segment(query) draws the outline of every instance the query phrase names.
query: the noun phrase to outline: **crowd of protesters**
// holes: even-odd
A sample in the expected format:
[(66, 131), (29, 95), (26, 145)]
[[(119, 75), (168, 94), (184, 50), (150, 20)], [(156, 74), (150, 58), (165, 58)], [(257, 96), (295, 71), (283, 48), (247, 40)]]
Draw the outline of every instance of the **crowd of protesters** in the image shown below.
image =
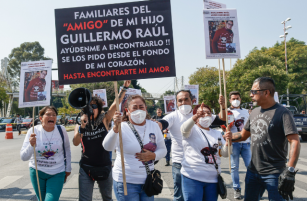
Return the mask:
[[(266, 77), (261, 77), (255, 80), (250, 91), (250, 97), (257, 107), (251, 111), (241, 108), (241, 93), (233, 90), (229, 95), (230, 108), (225, 107), (225, 98), (220, 95), (218, 102), (222, 106), (221, 111), (218, 115), (213, 114), (211, 107), (205, 103), (200, 104), (193, 107), (193, 96), (189, 90), (181, 90), (176, 93), (176, 99), (177, 109), (169, 114), (164, 116), (161, 108), (157, 108), (155, 116), (150, 117), (147, 110), (146, 102), (142, 96), (134, 95), (128, 97), (122, 114), (116, 110), (115, 100), (107, 112), (103, 112), (103, 101), (98, 97), (93, 97), (89, 105), (93, 114), (89, 118), (86, 108), (81, 111), (80, 125), (75, 126), (73, 141), (74, 146), (82, 145), (79, 174), (79, 200), (86, 201), (93, 199), (94, 182), (98, 183), (101, 196), (104, 201), (112, 200), (112, 186), (117, 200), (124, 201), (128, 200), (153, 201), (155, 197), (148, 194), (144, 188), (149, 176), (148, 171), (154, 174), (156, 162), (165, 157), (167, 167), (172, 165), (172, 172), (174, 187), (173, 201), (206, 201), (217, 200), (219, 195), (218, 187), (219, 183), (218, 176), (221, 172), (221, 157), (231, 157), (231, 175), (233, 183), (234, 198), (238, 199), (242, 198), (239, 177), (239, 158), (242, 157), (246, 170), (244, 199), (248, 201), (259, 200), (266, 189), (268, 193), (269, 200), (284, 200), (293, 199), (293, 195), (296, 171), (295, 170), (300, 151), (300, 143), (298, 133), (291, 112), (274, 101), (275, 83), (273, 79)], [(20, 152), (21, 159), (29, 162), (29, 169), (31, 181), (38, 199), (49, 201), (59, 200), (64, 183), (71, 172), (71, 159), (70, 142), (65, 127), (56, 125), (58, 111), (52, 106), (46, 106), (38, 112), (41, 124), (29, 129), (26, 136)], [(122, 101), (131, 81), (125, 81), (122, 89), (119, 94), (119, 101)], [(124, 182), (122, 168), (124, 162), (128, 195), (124, 194)], [(113, 167), (109, 153), (116, 150), (116, 159)], [(226, 113), (234, 116), (226, 126)], [(121, 155), (120, 130), (122, 134), (122, 149), (123, 156)], [(290, 145), (289, 159), (287, 163), (288, 142)], [(220, 125), (225, 130), (213, 128)], [(35, 165), (35, 154), (36, 155), (37, 169)], [(37, 192), (40, 187), (41, 195)]]

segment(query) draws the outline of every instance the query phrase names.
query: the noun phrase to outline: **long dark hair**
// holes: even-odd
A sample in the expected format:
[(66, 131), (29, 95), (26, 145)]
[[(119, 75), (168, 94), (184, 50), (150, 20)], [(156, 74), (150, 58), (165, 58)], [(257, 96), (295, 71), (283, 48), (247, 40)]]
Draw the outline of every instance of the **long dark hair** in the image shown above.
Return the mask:
[[(146, 103), (145, 100), (142, 96), (138, 95), (132, 95), (130, 96), (129, 96), (125, 106), (124, 105), (123, 117), (123, 121), (129, 121), (129, 118), (126, 111), (126, 107), (127, 109), (128, 107), (129, 106), (131, 101), (138, 98), (142, 100), (142, 101), (145, 105), (146, 107)], [(151, 118), (149, 114), (147, 112), (146, 119), (150, 119)]]

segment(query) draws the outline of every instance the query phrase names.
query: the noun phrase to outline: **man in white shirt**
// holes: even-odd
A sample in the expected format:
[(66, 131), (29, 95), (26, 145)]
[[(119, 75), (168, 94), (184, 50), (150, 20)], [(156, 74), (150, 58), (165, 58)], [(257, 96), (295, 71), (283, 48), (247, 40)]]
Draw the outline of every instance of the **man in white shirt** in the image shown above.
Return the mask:
[[(183, 197), (181, 185), (181, 174), (180, 172), (181, 168), (181, 164), (183, 157), (182, 134), (180, 130), (181, 125), (187, 120), (193, 116), (192, 105), (192, 95), (190, 90), (181, 90), (176, 93), (177, 110), (167, 115), (161, 120), (159, 120), (159, 125), (161, 130), (169, 129), (172, 142), (171, 153), (172, 151), (172, 170), (174, 186), (174, 201), (184, 201)], [(213, 125), (220, 125), (224, 124), (226, 119), (218, 118), (220, 117), (212, 114)], [(225, 104), (223, 96), (219, 96), (219, 102), (223, 107), (224, 114), (223, 117), (227, 116), (226, 115), (224, 106)]]
[[(236, 199), (240, 199), (241, 197), (241, 189), (239, 179), (239, 160), (240, 154), (243, 159), (244, 163), (246, 167), (247, 168), (251, 160), (250, 139), (249, 137), (247, 140), (239, 142), (233, 142), (232, 147), (233, 145), (233, 150), (231, 156), (231, 174), (233, 182), (234, 194), (234, 198)], [(232, 112), (234, 117), (234, 123), (232, 129), (231, 127), (231, 132), (235, 133), (240, 132), (241, 132), (249, 117), (249, 111), (240, 107), (241, 101), (241, 97), (239, 92), (237, 91), (232, 91), (229, 95), (229, 101), (231, 105), (231, 106), (227, 109)]]

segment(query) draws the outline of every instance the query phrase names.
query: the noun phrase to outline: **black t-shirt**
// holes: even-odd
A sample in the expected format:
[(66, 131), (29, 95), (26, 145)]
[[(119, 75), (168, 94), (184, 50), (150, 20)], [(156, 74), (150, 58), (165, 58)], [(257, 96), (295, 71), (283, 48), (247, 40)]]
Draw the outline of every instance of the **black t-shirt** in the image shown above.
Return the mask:
[(98, 167), (111, 165), (112, 164), (110, 158), (109, 152), (105, 150), (103, 146), (102, 147), (102, 143), (108, 132), (104, 125), (104, 123), (101, 123), (95, 130), (95, 126), (94, 125), (94, 130), (91, 132), (87, 131), (83, 134), (81, 146), (82, 148), (82, 155), (80, 163), (87, 165)]
[(287, 159), (288, 141), (286, 136), (290, 134), (298, 134), (291, 112), (279, 104), (277, 103), (270, 108), (266, 109), (261, 109), (261, 107), (255, 108), (250, 115), (244, 128), (251, 133), (251, 142), (252, 158), (250, 163), (248, 167), (249, 170), (256, 173), (265, 175), (270, 174), (281, 173), (286, 166)]
[(155, 115), (151, 117), (153, 118), (151, 119), (160, 120), (165, 116), (163, 115), (159, 116)]

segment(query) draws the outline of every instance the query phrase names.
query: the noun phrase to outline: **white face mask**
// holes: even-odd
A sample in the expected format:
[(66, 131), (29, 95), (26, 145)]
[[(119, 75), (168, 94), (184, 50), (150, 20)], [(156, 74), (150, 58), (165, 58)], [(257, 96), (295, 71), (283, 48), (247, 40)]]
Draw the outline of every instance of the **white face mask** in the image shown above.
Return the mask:
[(191, 105), (181, 105), (179, 108), (180, 113), (183, 113), (181, 114), (185, 115), (190, 113), (192, 109)]
[(208, 116), (204, 117), (199, 118), (198, 124), (199, 123), (203, 128), (207, 128), (211, 125), (212, 121), (212, 117)]
[(142, 110), (137, 110), (132, 112), (131, 111), (130, 116), (134, 123), (139, 124), (143, 123), (146, 117), (146, 111)]
[(239, 107), (240, 105), (240, 101), (238, 100), (233, 100), (231, 104), (232, 104), (233, 107)]

